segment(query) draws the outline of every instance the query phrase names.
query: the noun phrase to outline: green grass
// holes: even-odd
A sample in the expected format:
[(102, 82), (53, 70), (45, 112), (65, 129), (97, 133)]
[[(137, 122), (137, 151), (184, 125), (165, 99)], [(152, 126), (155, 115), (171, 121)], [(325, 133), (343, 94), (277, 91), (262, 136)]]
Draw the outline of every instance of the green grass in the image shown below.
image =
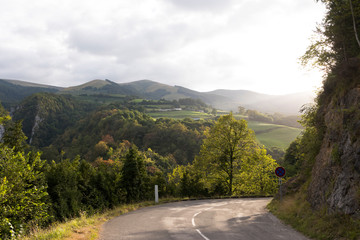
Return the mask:
[(268, 206), (268, 208), (271, 212), (285, 223), (290, 225), (307, 236), (313, 239), (360, 239), (360, 219), (353, 218), (349, 215), (336, 213), (332, 214), (326, 213), (328, 212), (325, 208), (321, 210), (313, 210), (306, 199), (306, 191), (302, 191), (290, 196), (285, 197), (282, 202), (276, 199), (273, 200)]
[(180, 111), (175, 111), (157, 112), (151, 112), (147, 113), (152, 117), (155, 118), (159, 118), (163, 117), (179, 119), (188, 118), (193, 118), (208, 119), (213, 117), (214, 116), (210, 114), (193, 111), (189, 111), (184, 110)]
[(134, 99), (129, 102), (137, 103), (140, 103), (144, 101), (144, 99)]
[(293, 140), (300, 134), (302, 130), (298, 128), (288, 127), (288, 126), (272, 124), (256, 122), (248, 121), (248, 127), (255, 131), (256, 137), (260, 143), (266, 146), (267, 148), (276, 147), (283, 149), (286, 149)]
[(117, 101), (124, 101), (124, 96), (120, 95), (113, 94), (113, 95), (100, 96), (92, 95), (73, 95), (76, 99), (81, 101), (94, 103), (101, 104), (108, 104)]

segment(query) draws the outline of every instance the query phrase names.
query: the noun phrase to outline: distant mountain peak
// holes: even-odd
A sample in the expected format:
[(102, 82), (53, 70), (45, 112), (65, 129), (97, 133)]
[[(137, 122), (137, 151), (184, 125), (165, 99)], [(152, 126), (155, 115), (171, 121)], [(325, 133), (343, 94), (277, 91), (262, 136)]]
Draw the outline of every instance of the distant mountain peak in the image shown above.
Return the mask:
[(58, 88), (50, 86), (42, 87), (39, 86), (46, 86), (17, 80), (0, 80), (0, 101), (5, 102), (9, 102), (22, 99), (24, 97), (36, 92), (46, 91), (64, 93), (76, 95), (85, 94), (91, 95), (102, 94), (112, 94), (124, 96), (135, 96), (140, 98), (157, 100), (163, 98), (169, 100), (177, 100), (183, 98), (188, 98), (199, 99), (217, 109), (237, 111), (239, 105), (248, 109), (257, 110), (266, 113), (272, 113), (277, 112), (288, 115), (299, 115), (299, 111), (302, 105), (310, 103), (311, 99), (308, 94), (302, 93), (283, 95), (269, 95), (247, 90), (232, 90), (220, 89), (209, 92), (200, 92), (176, 85), (172, 86), (147, 79), (126, 83), (118, 83), (108, 79), (103, 80), (99, 79), (95, 79), (86, 83), (80, 85), (67, 88)]

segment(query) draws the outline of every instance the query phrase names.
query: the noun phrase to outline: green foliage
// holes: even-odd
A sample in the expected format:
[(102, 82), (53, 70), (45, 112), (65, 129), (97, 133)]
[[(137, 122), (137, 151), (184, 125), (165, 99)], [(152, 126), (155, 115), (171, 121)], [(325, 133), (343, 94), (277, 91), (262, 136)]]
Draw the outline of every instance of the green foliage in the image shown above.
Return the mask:
[(1, 103), (0, 101), (0, 124), (4, 123), (3, 122), (3, 121), (8, 120), (10, 120), (10, 116), (9, 116), (4, 108)]
[(321, 146), (322, 140), (322, 136), (319, 132), (316, 127), (307, 127), (302, 134), (302, 135), (290, 144), (285, 153), (284, 159), (280, 162), (287, 171), (286, 178), (297, 176), (295, 175), (300, 175), (300, 182), (304, 182), (310, 177), (312, 168), (315, 162), (316, 157), (319, 152)]
[(338, 165), (341, 165), (341, 154), (339, 150), (339, 146), (338, 144), (334, 144), (331, 154), (331, 158), (334, 163)]
[(306, 127), (303, 133), (300, 141), (298, 147), (297, 155), (298, 157), (298, 161), (297, 165), (301, 168), (301, 174), (303, 178), (307, 178), (310, 176), (313, 165), (315, 163), (316, 155), (319, 153), (321, 145), (325, 130), (324, 122), (323, 117), (318, 113), (319, 109), (315, 106), (311, 106), (303, 110), (302, 120), (301, 123)]
[(4, 144), (5, 145), (11, 148), (14, 148), (15, 152), (21, 151), (21, 150), (25, 148), (26, 144), (26, 140), (27, 138), (25, 135), (22, 130), (22, 121), (12, 122), (14, 121), (5, 121), (5, 131), (2, 140)]
[(25, 137), (21, 129), (21, 122), (14, 123), (1, 107), (0, 109), (0, 123), (4, 124), (5, 130), (0, 147), (0, 234), (0, 238), (14, 238), (29, 230), (30, 227), (36, 225), (44, 225), (49, 221), (47, 196), (45, 179), (43, 174), (45, 162), (42, 161), (39, 154), (30, 152), (27, 154), (24, 153), (24, 145)]
[(352, 217), (349, 215), (337, 213), (333, 214), (327, 214), (326, 209), (316, 210), (312, 209), (309, 203), (306, 199), (306, 194), (303, 190), (293, 195), (285, 197), (281, 203), (277, 200), (273, 200), (268, 206), (271, 212), (283, 221), (312, 239), (351, 239), (356, 240), (360, 235), (360, 220)]
[(0, 79), (0, 100), (8, 110), (10, 106), (14, 106), (14, 103), (17, 103), (24, 99), (24, 98), (29, 96), (35, 93), (42, 92), (50, 92), (54, 93), (58, 91), (56, 88), (47, 87), (31, 86), (23, 86), (15, 84), (12, 84), (12, 83), (5, 80)]
[(127, 154), (122, 170), (122, 185), (126, 191), (126, 198), (127, 202), (131, 202), (136, 201), (143, 200), (145, 199), (148, 187), (147, 182), (148, 184), (148, 178), (143, 157), (141, 156), (136, 148), (132, 147)]
[(200, 182), (204, 184), (204, 188), (208, 188), (210, 193), (214, 195), (231, 195), (235, 193), (239, 195), (244, 194), (272, 194), (276, 189), (276, 179), (274, 176), (274, 171), (277, 165), (276, 161), (269, 155), (266, 154), (266, 150), (262, 149), (257, 145), (252, 131), (247, 128), (247, 124), (245, 120), (235, 120), (231, 114), (221, 117), (209, 131), (201, 149), (199, 156), (196, 157), (194, 164), (195, 169), (201, 174)]
[(48, 210), (49, 206), (47, 199), (46, 185), (43, 172), (44, 162), (41, 160), (39, 155), (25, 154), (22, 152), (16, 152), (12, 149), (2, 144), (0, 148), (0, 234), (0, 238), (9, 238), (26, 232), (31, 227), (35, 225), (45, 225), (49, 220)]
[(195, 171), (194, 166), (187, 165), (184, 169), (184, 170), (180, 183), (180, 195), (183, 197), (193, 197), (206, 196), (208, 195), (207, 190), (206, 188), (205, 190), (204, 184), (201, 180), (201, 175), (199, 172)]
[[(137, 111), (122, 110), (116, 109), (101, 109), (94, 112), (77, 123), (74, 127), (70, 128), (54, 142), (54, 146), (50, 146), (44, 149), (44, 156), (49, 159), (56, 159), (60, 148), (66, 152), (66, 157), (73, 158), (79, 154), (87, 160), (91, 162), (96, 160), (99, 148), (95, 148), (95, 145), (102, 141), (104, 136), (110, 136), (114, 141), (109, 146), (119, 144), (124, 140), (128, 140), (137, 145), (142, 145), (145, 132), (149, 130), (154, 123), (153, 119), (146, 115)], [(55, 155), (48, 153), (55, 152)], [(100, 156), (103, 156), (102, 152)]]
[[(189, 119), (180, 120), (166, 119), (157, 119), (156, 121), (145, 114), (137, 111), (122, 110), (116, 109), (97, 110), (89, 116), (82, 120), (75, 126), (69, 129), (50, 146), (43, 149), (44, 153), (44, 158), (50, 159), (59, 160), (59, 153), (62, 148), (66, 153), (66, 157), (73, 158), (78, 154), (85, 159), (91, 162), (100, 157), (108, 160), (111, 147), (114, 152), (121, 142), (126, 140), (138, 146), (141, 146), (143, 150), (150, 148), (162, 156), (173, 156), (178, 164), (186, 164), (191, 161), (198, 152), (203, 138), (202, 131), (207, 122), (199, 122)], [(103, 138), (107, 136), (113, 140), (109, 142)]]
[(157, 169), (163, 173), (166, 174), (172, 171), (175, 167), (177, 165), (173, 155), (171, 155), (163, 156), (157, 153), (150, 148), (145, 152), (145, 156), (153, 161)]
[(81, 193), (78, 187), (78, 176), (77, 171), (79, 164), (79, 158), (72, 162), (70, 160), (66, 159), (57, 164), (54, 161), (50, 166), (50, 168), (46, 175), (47, 179), (48, 186), (48, 190), (51, 200), (54, 213), (56, 219), (61, 220), (68, 218), (74, 217), (78, 215), (81, 209)]
[(94, 108), (86, 104), (77, 102), (73, 97), (65, 95), (59, 95), (47, 93), (37, 93), (25, 99), (20, 106), (18, 110), (14, 112), (14, 120), (23, 120), (23, 130), (32, 146), (41, 147), (39, 148), (50, 145), (54, 141), (56, 137), (64, 133), (65, 129), (71, 126), (83, 116), (84, 116), (85, 112), (92, 110)]
[(185, 166), (179, 165), (173, 170), (173, 172), (168, 174), (168, 180), (169, 184), (173, 189), (172, 196), (190, 197), (200, 197), (209, 196), (208, 190), (205, 186), (204, 182), (201, 180), (202, 176), (201, 172), (198, 171), (194, 165), (189, 165)]
[(266, 150), (262, 149), (255, 149), (250, 157), (243, 160), (242, 166), (242, 170), (240, 176), (240, 185), (237, 191), (242, 194), (256, 194), (261, 195), (272, 194), (277, 191), (277, 182), (278, 180), (274, 173), (277, 166), (278, 166), (276, 162), (271, 156), (266, 154)]
[(121, 178), (120, 167), (117, 163), (102, 161), (96, 161), (96, 167), (78, 157), (71, 161), (68, 159), (63, 160), (58, 163), (52, 162), (46, 174), (49, 195), (51, 199), (53, 214), (57, 220), (63, 220), (78, 216), (83, 210), (90, 213), (114, 207), (124, 201), (124, 192), (121, 187)]
[(273, 118), (270, 116), (259, 112), (255, 110), (247, 110), (246, 113), (248, 117), (248, 119), (254, 121), (258, 121), (267, 123), (271, 123), (273, 122)]
[(273, 147), (271, 148), (266, 148), (268, 154), (271, 155), (274, 159), (278, 161), (284, 157), (285, 153), (286, 152), (282, 149), (277, 147)]
[(299, 172), (301, 165), (300, 167), (301, 159), (301, 148), (302, 141), (301, 143), (301, 138), (298, 138), (294, 141), (293, 141), (287, 149), (284, 156), (283, 160), (280, 162), (282, 166), (286, 169), (286, 177), (289, 178), (295, 176)]
[[(321, 26), (317, 30), (317, 39), (309, 47), (302, 59), (303, 64), (307, 64), (310, 63), (323, 69), (328, 73), (338, 65), (351, 58), (359, 55), (360, 49), (356, 41), (350, 5), (350, 1), (334, 0), (321, 0), (325, 5), (327, 9), (327, 13)], [(352, 6), (353, 4), (355, 22), (359, 24), (360, 16), (360, 6), (359, 1), (352, 1)], [(356, 26), (357, 30), (360, 25)]]
[(183, 122), (169, 119), (158, 119), (154, 127), (150, 129), (145, 135), (143, 141), (143, 146), (149, 147), (157, 152), (162, 155), (172, 154), (176, 160), (177, 163), (184, 165), (188, 163), (191, 163), (194, 158), (195, 154), (197, 154), (200, 148), (203, 137), (197, 129), (192, 130), (187, 127)]

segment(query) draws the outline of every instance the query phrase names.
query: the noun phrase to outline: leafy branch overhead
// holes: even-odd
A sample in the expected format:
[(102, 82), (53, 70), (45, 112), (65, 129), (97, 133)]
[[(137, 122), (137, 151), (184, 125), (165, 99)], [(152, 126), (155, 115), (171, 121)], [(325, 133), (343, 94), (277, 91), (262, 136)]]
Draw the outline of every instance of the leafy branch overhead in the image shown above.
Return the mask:
[(300, 59), (303, 65), (307, 65), (309, 64), (313, 66), (318, 67), (328, 73), (337, 65), (347, 61), (351, 58), (358, 56), (360, 52), (360, 44), (358, 38), (359, 20), (360, 6), (359, 1), (343, 0), (320, 0), (325, 4), (327, 11), (326, 16), (321, 24), (317, 28), (315, 32), (315, 37), (305, 53)]

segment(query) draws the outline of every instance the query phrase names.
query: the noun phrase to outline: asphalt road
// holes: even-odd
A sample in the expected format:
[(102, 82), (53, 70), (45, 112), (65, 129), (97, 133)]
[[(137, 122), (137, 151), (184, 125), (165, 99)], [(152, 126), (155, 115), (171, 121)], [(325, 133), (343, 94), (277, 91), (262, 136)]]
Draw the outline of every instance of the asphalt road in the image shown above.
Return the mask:
[(255, 239), (274, 240), (284, 239), (289, 240), (302, 240), (307, 238), (282, 223), (265, 209), (271, 198), (247, 198), (245, 199), (234, 199), (212, 200), (190, 201), (171, 203), (144, 208), (121, 216), (113, 219), (103, 225), (100, 238), (102, 240), (136, 239), (155, 240), (168, 240), (172, 239), (181, 240), (229, 240), (238, 239), (251, 240)]

